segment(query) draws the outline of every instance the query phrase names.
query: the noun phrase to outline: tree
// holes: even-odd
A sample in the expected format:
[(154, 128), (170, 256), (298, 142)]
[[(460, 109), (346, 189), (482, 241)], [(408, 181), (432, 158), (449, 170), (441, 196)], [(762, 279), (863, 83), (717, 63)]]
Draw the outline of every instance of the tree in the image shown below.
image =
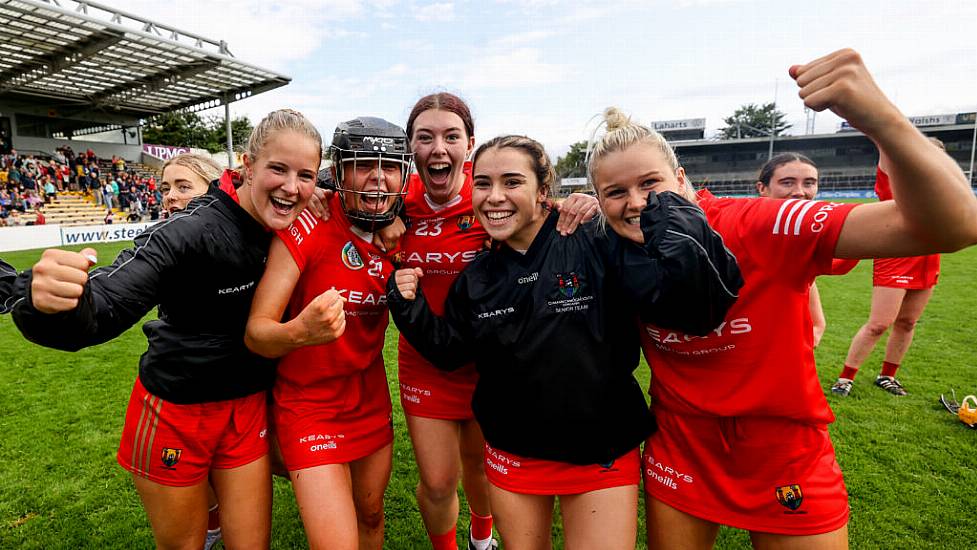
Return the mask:
[(768, 137), (771, 132), (775, 135), (780, 135), (793, 125), (785, 123), (786, 114), (776, 109), (776, 104), (771, 102), (760, 105), (751, 103), (739, 107), (731, 116), (724, 119), (726, 126), (720, 130), (720, 138), (725, 139), (734, 139), (758, 137)]
[[(143, 128), (143, 141), (147, 143), (205, 149), (211, 152), (220, 152), (226, 149), (226, 123), (222, 117), (212, 116), (204, 119), (195, 113), (171, 112), (157, 116)], [(235, 146), (243, 146), (252, 130), (252, 125), (246, 115), (232, 119), (232, 135)]]
[(572, 145), (566, 155), (558, 158), (555, 166), (555, 170), (558, 178), (579, 177), (585, 177), (587, 169), (586, 164), (586, 153), (588, 144), (585, 140)]

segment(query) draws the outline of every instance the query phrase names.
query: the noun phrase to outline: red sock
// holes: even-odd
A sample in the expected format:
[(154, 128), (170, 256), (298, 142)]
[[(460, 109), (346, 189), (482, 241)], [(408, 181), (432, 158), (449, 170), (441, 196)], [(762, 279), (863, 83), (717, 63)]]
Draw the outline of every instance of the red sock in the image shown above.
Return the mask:
[(843, 370), (839, 376), (839, 378), (843, 378), (851, 380), (855, 380), (854, 379), (859, 369), (853, 368), (846, 364), (843, 369)]
[(896, 363), (892, 363), (887, 361), (883, 361), (882, 366), (881, 372), (881, 376), (894, 377), (900, 365)]
[(432, 544), (433, 550), (457, 550), (456, 527), (452, 527), (448, 532), (438, 535), (433, 535), (429, 532), (428, 534)]
[(207, 529), (210, 531), (216, 530), (220, 527), (219, 516), (219, 509), (218, 505), (214, 505), (213, 507), (209, 509), (208, 518), (208, 524)]
[(471, 537), (477, 540), (483, 540), (492, 536), (493, 517), (491, 515), (481, 516), (470, 510), (470, 527)]

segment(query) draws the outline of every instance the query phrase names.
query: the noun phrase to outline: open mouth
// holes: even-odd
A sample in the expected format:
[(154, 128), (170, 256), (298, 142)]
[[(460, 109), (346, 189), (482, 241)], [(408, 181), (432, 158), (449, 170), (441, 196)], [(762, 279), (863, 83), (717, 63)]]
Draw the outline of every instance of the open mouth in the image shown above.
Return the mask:
[(625, 218), (625, 222), (630, 225), (639, 226), (640, 224), (640, 216), (635, 216), (631, 217), (627, 217)]
[(437, 163), (432, 163), (428, 165), (427, 171), (431, 178), (432, 182), (436, 184), (446, 184), (448, 180), (452, 167), (450, 163), (444, 163), (441, 162)]
[(270, 203), (276, 212), (282, 215), (288, 215), (294, 208), (297, 202), (279, 198), (273, 196), (269, 196)]

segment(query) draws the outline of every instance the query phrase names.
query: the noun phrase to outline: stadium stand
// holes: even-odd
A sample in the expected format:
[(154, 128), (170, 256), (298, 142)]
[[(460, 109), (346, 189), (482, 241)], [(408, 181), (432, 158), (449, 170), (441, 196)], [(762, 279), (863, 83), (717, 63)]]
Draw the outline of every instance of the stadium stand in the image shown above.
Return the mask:
[[(822, 192), (861, 190), (870, 190), (874, 185), (878, 153), (873, 143), (861, 133), (843, 125), (839, 133), (793, 136), (778, 136), (774, 141), (773, 153), (798, 152), (810, 157), (818, 166), (820, 171), (819, 187)], [(714, 140), (706, 139), (675, 142), (675, 149), (680, 161), (697, 186), (705, 186), (715, 193), (725, 195), (750, 195), (755, 193), (754, 185), (759, 168), (767, 160), (770, 143), (769, 138), (749, 138), (736, 140)], [(968, 172), (974, 133), (974, 113), (961, 114), (911, 118), (921, 131), (944, 142), (948, 154), (956, 160), (963, 171)], [(971, 173), (971, 185), (977, 184), (977, 176)]]
[[(115, 180), (124, 188), (113, 198), (124, 208), (134, 204), (147, 211), (158, 172), (147, 166), (159, 166), (162, 160), (144, 152), (140, 128), (152, 117), (174, 111), (194, 112), (223, 105), (229, 120), (229, 103), (288, 84), (291, 78), (235, 59), (224, 41), (213, 40), (95, 2), (76, 0), (0, 0), (0, 156), (0, 221), (32, 219), (35, 206), (46, 202), (43, 218), (46, 223), (89, 223), (95, 220), (90, 206), (101, 204), (103, 184)], [(105, 208), (100, 206), (99, 224), (105, 218)], [(45, 190), (46, 183), (54, 185), (53, 192)]]

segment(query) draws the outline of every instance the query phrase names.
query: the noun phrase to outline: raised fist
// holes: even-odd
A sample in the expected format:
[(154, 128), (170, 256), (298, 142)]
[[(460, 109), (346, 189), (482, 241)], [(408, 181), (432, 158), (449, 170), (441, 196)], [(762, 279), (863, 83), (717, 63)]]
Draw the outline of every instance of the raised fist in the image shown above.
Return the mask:
[(31, 287), (32, 304), (39, 311), (50, 314), (72, 310), (77, 307), (79, 298), (84, 294), (84, 288), (88, 281), (88, 269), (97, 262), (95, 249), (87, 248), (79, 252), (74, 252), (57, 249), (49, 249), (44, 251), (39, 261), (33, 268)]

